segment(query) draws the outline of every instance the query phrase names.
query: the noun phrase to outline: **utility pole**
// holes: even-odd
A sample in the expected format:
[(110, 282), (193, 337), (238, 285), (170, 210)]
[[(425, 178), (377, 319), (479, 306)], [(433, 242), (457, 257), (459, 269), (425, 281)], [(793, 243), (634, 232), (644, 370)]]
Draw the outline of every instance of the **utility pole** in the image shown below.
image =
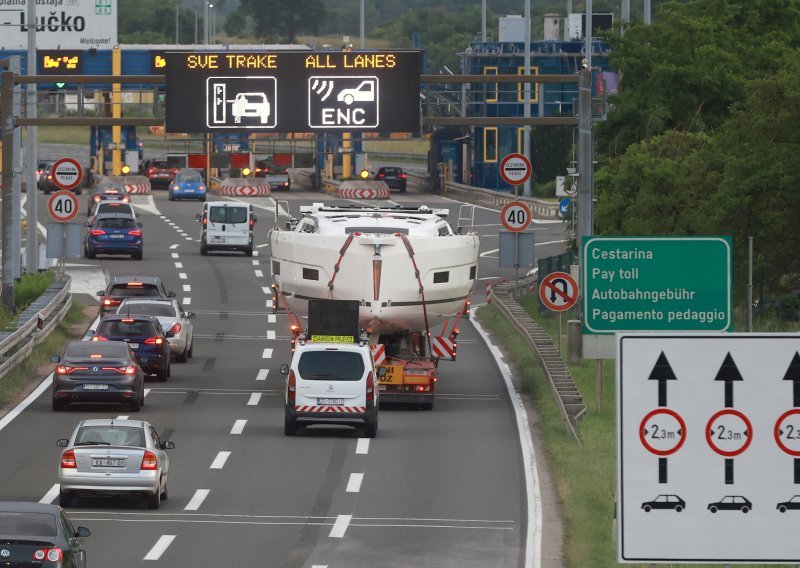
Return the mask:
[[(530, 4), (531, 0), (525, 0), (525, 32), (524, 36), (525, 40), (524, 63), (525, 70), (524, 73), (527, 78), (531, 73), (531, 54), (530, 50), (531, 36), (531, 8)], [(523, 154), (530, 160), (531, 148), (531, 126), (525, 123), (524, 130)], [(529, 119), (531, 115), (530, 100), (531, 83), (527, 82), (523, 86), (524, 92), (524, 117)], [(532, 197), (531, 182), (530, 175), (523, 185), (523, 196), (528, 197)]]
[[(26, 238), (26, 264), (28, 273), (35, 273), (38, 269), (38, 240), (37, 225), (38, 215), (36, 170), (38, 165), (37, 126), (27, 126), (27, 150), (26, 154), (27, 164), (27, 191), (26, 210), (28, 222)], [(29, 25), (27, 32), (27, 75), (31, 76), (36, 74), (37, 70), (36, 51), (36, 25)], [(23, 86), (26, 90), (27, 118), (37, 118), (37, 84), (31, 84)], [(36, 2), (26, 2), (27, 8), (27, 22), (32, 23), (36, 22)]]
[(579, 73), (579, 100), (578, 117), (579, 121), (578, 158), (578, 190), (577, 194), (578, 204), (578, 265), (582, 267), (582, 243), (583, 237), (593, 235), (593, 203), (592, 196), (593, 176), (592, 119), (591, 113), (592, 91), (592, 74), (590, 68), (583, 68)]
[(0, 113), (2, 128), (2, 188), (0, 192), (2, 196), (2, 211), (0, 215), (2, 222), (2, 290), (0, 297), (3, 306), (9, 313), (14, 314), (14, 294), (13, 255), (17, 254), (13, 249), (13, 233), (12, 226), (14, 222), (12, 205), (14, 165), (14, 127), (13, 104), (14, 73), (9, 70), (9, 61), (5, 59), (0, 74), (2, 93), (0, 104)]

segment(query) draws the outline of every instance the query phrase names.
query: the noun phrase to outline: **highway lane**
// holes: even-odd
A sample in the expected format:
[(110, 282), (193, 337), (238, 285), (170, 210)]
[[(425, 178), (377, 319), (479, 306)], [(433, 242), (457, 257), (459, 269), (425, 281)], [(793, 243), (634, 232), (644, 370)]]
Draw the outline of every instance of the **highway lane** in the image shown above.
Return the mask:
[[(156, 191), (152, 199), (135, 195), (145, 229), (145, 260), (140, 262), (107, 258), (93, 262), (112, 274), (156, 274), (162, 276), (189, 310), (197, 311), (195, 357), (186, 365), (175, 365), (168, 383), (152, 383), (141, 415), (178, 446), (172, 454), (169, 498), (159, 511), (148, 511), (118, 500), (109, 504), (87, 501), (71, 512), (74, 519), (95, 531), (86, 544), (93, 566), (137, 566), (147, 557), (166, 566), (214, 565), (222, 562), (271, 566), (402, 566), (518, 566), (524, 553), (526, 511), (522, 465), (513, 417), (502, 380), (470, 324), (463, 324), (458, 363), (442, 363), (439, 395), (434, 412), (399, 409), (382, 411), (379, 437), (366, 443), (348, 428), (312, 429), (294, 439), (282, 436), (282, 378), (276, 369), (289, 358), (286, 316), (272, 316), (267, 308), (269, 270), (266, 234), (271, 222), (271, 200), (260, 200), (256, 258), (225, 254), (202, 257), (199, 253), (199, 226), (193, 221), (200, 204), (167, 202), (165, 192)], [(55, 439), (68, 434), (80, 418), (129, 415), (126, 409), (86, 407), (53, 414), (46, 394), (0, 433), (0, 442), (9, 454), (0, 464), (3, 498), (40, 499), (53, 487), (58, 460)], [(322, 197), (311, 192), (287, 194), (292, 211)], [(497, 212), (478, 211), (486, 226), (498, 221)], [(397, 203), (422, 204), (413, 194), (393, 198)], [(428, 198), (424, 204), (453, 203), (440, 198)]]

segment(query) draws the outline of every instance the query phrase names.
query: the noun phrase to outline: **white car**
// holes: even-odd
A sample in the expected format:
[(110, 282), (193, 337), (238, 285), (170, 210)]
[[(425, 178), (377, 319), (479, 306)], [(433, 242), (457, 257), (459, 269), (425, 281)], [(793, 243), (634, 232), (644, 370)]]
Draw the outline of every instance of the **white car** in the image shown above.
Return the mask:
[(192, 320), (197, 316), (192, 312), (185, 311), (175, 298), (160, 299), (156, 298), (129, 298), (124, 300), (117, 309), (116, 313), (124, 315), (146, 315), (155, 316), (165, 331), (172, 331), (174, 335), (167, 338), (171, 354), (177, 362), (186, 362), (193, 354), (193, 325)]
[(167, 499), (167, 485), (169, 473), (169, 459), (165, 450), (176, 447), (172, 441), (161, 441), (152, 425), (145, 421), (109, 419), (94, 419), (80, 421), (69, 439), (58, 439), (57, 446), (65, 448), (62, 452), (59, 469), (59, 500), (62, 507), (72, 506), (75, 497), (112, 495), (143, 498), (150, 509), (158, 509), (162, 499)]
[(242, 117), (256, 116), (260, 118), (261, 124), (266, 124), (269, 120), (271, 109), (269, 101), (264, 93), (252, 92), (254, 93), (238, 93), (233, 100), (231, 112), (237, 124), (241, 122)]
[(365, 80), (355, 88), (344, 89), (337, 94), (337, 101), (344, 102), (349, 106), (354, 102), (375, 102), (375, 82), (371, 80)]
[[(364, 343), (315, 343), (301, 339), (296, 342), (291, 365), (283, 364), (280, 369), (282, 374), (287, 375), (285, 395), (285, 435), (294, 436), (298, 427), (314, 424), (341, 424), (363, 429), (366, 437), (375, 438), (378, 427), (378, 381), (370, 348)], [(382, 366), (379, 371), (386, 372)]]
[(253, 256), (253, 248), (254, 234), (253, 227), (257, 220), (251, 203), (241, 202), (215, 201), (207, 201), (203, 207), (202, 213), (196, 215), (195, 220), (202, 224), (201, 231), (200, 253), (204, 256), (213, 250), (242, 251), (247, 256)]

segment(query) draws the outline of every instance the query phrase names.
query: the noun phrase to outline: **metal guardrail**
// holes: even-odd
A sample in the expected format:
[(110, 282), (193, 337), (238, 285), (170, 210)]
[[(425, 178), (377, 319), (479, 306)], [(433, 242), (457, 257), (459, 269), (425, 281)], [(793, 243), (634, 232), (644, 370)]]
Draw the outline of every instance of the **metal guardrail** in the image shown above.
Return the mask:
[[(6, 376), (16, 365), (29, 356), (35, 346), (45, 340), (50, 333), (64, 318), (72, 305), (71, 284), (71, 278), (55, 281), (32, 305), (19, 316), (17, 330), (0, 334), (0, 379)], [(38, 319), (42, 319), (41, 328)]]
[[(579, 444), (582, 445), (575, 423), (585, 414), (586, 408), (568, 369), (559, 356), (555, 357), (556, 350), (548, 334), (537, 324), (530, 317), (511, 295), (513, 284), (504, 283), (488, 288), (491, 300), (528, 342), (539, 360), (544, 370), (566, 428)], [(531, 283), (526, 282), (526, 287)]]
[(499, 210), (511, 201), (521, 201), (529, 205), (534, 217), (552, 219), (559, 218), (559, 203), (534, 198), (520, 197), (481, 188), (450, 182), (444, 182), (443, 194), (450, 194), (463, 201)]

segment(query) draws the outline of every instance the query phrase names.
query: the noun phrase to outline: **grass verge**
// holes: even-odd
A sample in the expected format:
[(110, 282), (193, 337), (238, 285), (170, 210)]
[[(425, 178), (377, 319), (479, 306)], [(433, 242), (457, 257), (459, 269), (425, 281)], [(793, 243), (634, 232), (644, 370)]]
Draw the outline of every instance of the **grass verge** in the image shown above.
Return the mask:
[(0, 380), (0, 410), (20, 400), (27, 387), (33, 382), (37, 383), (42, 379), (37, 374), (37, 370), (42, 366), (49, 363), (50, 355), (62, 353), (68, 341), (74, 338), (70, 333), (70, 328), (75, 325), (84, 322), (88, 323), (85, 313), (84, 305), (74, 300), (72, 306), (63, 320), (40, 345), (36, 346), (30, 356)]
[[(477, 317), (505, 352), (524, 395), (531, 397), (539, 416), (539, 423), (545, 454), (558, 494), (561, 515), (564, 521), (566, 567), (571, 568), (602, 568), (616, 566), (616, 538), (613, 518), (616, 478), (615, 387), (615, 365), (613, 360), (603, 361), (604, 386), (602, 408), (598, 409), (595, 393), (595, 362), (585, 360), (578, 364), (569, 364), (570, 369), (587, 406), (587, 411), (578, 428), (584, 445), (580, 446), (567, 433), (545, 375), (526, 340), (511, 326), (497, 307), (489, 305), (478, 310)], [(558, 334), (558, 316), (541, 308), (535, 296), (524, 296), (519, 302), (555, 339)], [(566, 321), (570, 316), (563, 318), (563, 333), (566, 334)], [(660, 564), (671, 568), (686, 564)], [(634, 565), (645, 568), (650, 564)], [(566, 340), (562, 345), (566, 351)]]

